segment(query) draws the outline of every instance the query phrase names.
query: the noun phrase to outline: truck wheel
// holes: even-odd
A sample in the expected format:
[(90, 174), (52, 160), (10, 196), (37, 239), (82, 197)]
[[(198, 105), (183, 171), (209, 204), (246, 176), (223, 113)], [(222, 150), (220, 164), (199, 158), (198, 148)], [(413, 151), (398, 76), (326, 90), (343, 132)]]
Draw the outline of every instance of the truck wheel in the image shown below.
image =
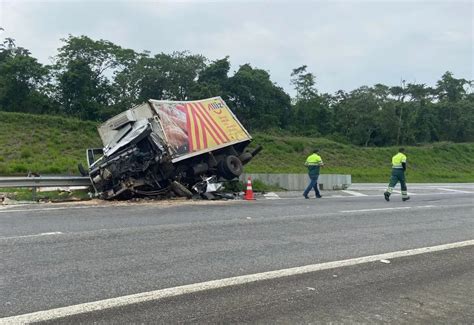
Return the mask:
[(193, 196), (192, 192), (188, 190), (185, 186), (181, 184), (176, 181), (173, 181), (171, 184), (171, 188), (175, 194), (181, 197), (191, 198)]
[(226, 157), (225, 158), (221, 163), (222, 176), (227, 179), (232, 179), (241, 175), (243, 170), (243, 166), (241, 161), (240, 160), (240, 159), (235, 156), (231, 155), (230, 155)]

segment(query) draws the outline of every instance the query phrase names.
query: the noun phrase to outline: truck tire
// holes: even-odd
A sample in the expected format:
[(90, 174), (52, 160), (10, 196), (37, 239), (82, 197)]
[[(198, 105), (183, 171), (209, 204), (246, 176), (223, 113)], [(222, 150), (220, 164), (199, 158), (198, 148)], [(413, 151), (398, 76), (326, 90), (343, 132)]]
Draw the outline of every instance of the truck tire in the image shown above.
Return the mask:
[(219, 170), (220, 169), (223, 177), (229, 180), (238, 177), (242, 174), (243, 168), (242, 162), (241, 162), (239, 158), (233, 155), (229, 155), (222, 160), (220, 166)]
[(188, 190), (185, 186), (176, 181), (173, 181), (171, 184), (171, 188), (173, 192), (177, 195), (181, 197), (191, 198), (193, 196), (192, 192)]

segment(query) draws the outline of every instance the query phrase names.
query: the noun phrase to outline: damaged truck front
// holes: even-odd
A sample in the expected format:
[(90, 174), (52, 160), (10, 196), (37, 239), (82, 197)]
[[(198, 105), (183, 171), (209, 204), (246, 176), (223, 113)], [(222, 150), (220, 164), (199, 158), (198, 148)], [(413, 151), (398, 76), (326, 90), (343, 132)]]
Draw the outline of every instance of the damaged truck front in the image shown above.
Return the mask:
[(242, 173), (243, 166), (261, 150), (261, 146), (252, 151), (246, 149), (252, 138), (225, 103), (220, 97), (194, 101), (163, 101), (151, 99), (147, 102), (132, 108), (108, 120), (97, 128), (104, 146), (100, 149), (87, 149), (88, 171), (80, 167), (81, 173), (89, 175), (97, 196), (104, 199), (125, 198), (136, 196), (165, 196), (172, 192), (176, 195), (189, 197), (193, 195), (192, 189), (199, 192), (210, 179), (217, 181), (234, 179)]

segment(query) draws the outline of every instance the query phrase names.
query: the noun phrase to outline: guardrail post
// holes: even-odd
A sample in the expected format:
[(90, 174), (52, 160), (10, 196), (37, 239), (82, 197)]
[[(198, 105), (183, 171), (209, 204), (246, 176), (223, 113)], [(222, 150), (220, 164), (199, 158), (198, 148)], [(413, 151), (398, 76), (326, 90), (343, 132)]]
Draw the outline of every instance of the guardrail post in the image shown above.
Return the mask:
[(36, 186), (32, 188), (32, 200), (35, 201), (36, 201), (37, 193), (37, 188)]

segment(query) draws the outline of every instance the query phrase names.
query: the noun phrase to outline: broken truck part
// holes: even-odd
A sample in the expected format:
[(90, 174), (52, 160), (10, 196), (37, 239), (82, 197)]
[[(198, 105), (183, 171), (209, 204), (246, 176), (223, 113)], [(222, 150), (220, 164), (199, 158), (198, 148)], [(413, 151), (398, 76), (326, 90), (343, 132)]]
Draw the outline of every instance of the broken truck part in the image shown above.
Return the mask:
[(198, 185), (206, 182), (208, 188), (210, 179), (216, 182), (233, 179), (241, 175), (243, 168), (261, 149), (261, 146), (251, 151), (246, 149), (252, 138), (225, 103), (220, 97), (193, 101), (172, 101), (150, 100), (113, 117), (98, 127), (98, 131), (104, 146), (102, 149), (87, 149), (88, 171), (80, 165), (80, 170), (83, 175), (89, 175), (97, 196), (104, 199), (125, 198), (136, 196), (165, 196), (171, 192), (178, 196), (191, 197), (193, 193), (204, 187)]

